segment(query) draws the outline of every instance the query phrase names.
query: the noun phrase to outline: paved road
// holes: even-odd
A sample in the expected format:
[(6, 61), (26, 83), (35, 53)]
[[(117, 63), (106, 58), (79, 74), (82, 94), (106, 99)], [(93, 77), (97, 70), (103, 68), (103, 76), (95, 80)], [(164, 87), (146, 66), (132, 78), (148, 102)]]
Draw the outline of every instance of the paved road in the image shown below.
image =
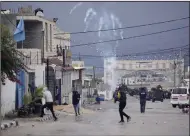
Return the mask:
[[(183, 114), (178, 108), (174, 109), (170, 104), (168, 99), (163, 102), (157, 102), (153, 103), (148, 101), (146, 112), (145, 114), (140, 114), (139, 109), (139, 103), (137, 99), (130, 97), (128, 99), (128, 104), (125, 110), (132, 118), (131, 122), (122, 124), (119, 124), (118, 104), (113, 104), (115, 103), (109, 101), (101, 104), (102, 109), (94, 113), (90, 114), (83, 114), (79, 119), (75, 119), (74, 115), (63, 116), (63, 115), (60, 116), (59, 121), (55, 122), (51, 121), (40, 123), (33, 122), (21, 123), (21, 126), (18, 128), (13, 128), (7, 131), (3, 131), (3, 136), (53, 136), (51, 135), (57, 136), (82, 135), (80, 136), (93, 135), (153, 135), (157, 135), (188, 136), (189, 134), (189, 118), (188, 114)], [(100, 107), (96, 106), (92, 106), (92, 109), (96, 109)]]

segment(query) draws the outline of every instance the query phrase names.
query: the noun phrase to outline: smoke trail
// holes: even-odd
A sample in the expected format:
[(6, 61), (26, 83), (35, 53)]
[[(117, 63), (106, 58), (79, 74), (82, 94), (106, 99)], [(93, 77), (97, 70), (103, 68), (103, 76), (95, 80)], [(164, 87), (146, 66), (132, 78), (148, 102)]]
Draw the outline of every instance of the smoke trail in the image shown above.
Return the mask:
[[(122, 25), (118, 18), (115, 18), (115, 20), (117, 24), (119, 27), (120, 28), (122, 27)], [(120, 29), (120, 34), (121, 39), (123, 39), (123, 31), (124, 30)]]
[(86, 15), (84, 19), (84, 21), (85, 25), (86, 23), (84, 32), (87, 30), (91, 20), (93, 19), (93, 17), (97, 15), (96, 11), (94, 9), (90, 8), (89, 8), (86, 13)]
[(77, 3), (70, 11), (70, 13), (71, 15), (73, 11), (77, 8), (82, 5), (82, 2)]
[(99, 30), (98, 35), (100, 38), (101, 35), (101, 31), (100, 30), (102, 29), (103, 23), (103, 17), (100, 17), (99, 22), (99, 26), (98, 30)]

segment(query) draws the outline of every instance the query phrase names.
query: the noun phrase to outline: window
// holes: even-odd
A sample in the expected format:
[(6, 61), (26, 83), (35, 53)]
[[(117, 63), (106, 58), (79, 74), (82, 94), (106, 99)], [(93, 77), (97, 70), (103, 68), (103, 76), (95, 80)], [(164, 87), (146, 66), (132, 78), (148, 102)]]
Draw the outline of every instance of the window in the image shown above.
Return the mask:
[(107, 61), (106, 64), (107, 65), (111, 65), (111, 62)]
[(159, 69), (159, 65), (160, 64), (156, 63), (156, 69)]
[(173, 64), (171, 62), (169, 67), (171, 68), (169, 69), (173, 69)]
[(123, 69), (125, 69), (125, 64), (123, 64)]
[(163, 63), (163, 69), (166, 69), (166, 65), (167, 64)]
[(175, 94), (187, 94), (187, 89), (183, 88), (176, 88), (178, 89), (174, 89), (172, 93)]
[(132, 64), (130, 62), (129, 67), (129, 69), (132, 69)]
[(147, 64), (148, 66), (148, 68), (152, 68), (152, 64)]

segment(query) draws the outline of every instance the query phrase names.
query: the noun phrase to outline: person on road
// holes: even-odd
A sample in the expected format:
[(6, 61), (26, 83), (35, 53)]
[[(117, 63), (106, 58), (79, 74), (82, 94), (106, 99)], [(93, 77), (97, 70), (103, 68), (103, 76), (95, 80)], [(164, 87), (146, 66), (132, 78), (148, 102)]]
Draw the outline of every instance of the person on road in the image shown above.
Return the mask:
[(118, 94), (119, 106), (119, 111), (120, 117), (121, 119), (119, 123), (125, 122), (124, 121), (123, 115), (124, 116), (127, 118), (127, 122), (129, 122), (131, 118), (129, 115), (128, 115), (123, 111), (126, 105), (126, 98), (127, 100), (126, 94), (123, 90), (122, 91), (120, 87), (118, 90)]
[(147, 92), (146, 88), (140, 88), (139, 94), (140, 102), (140, 109), (141, 113), (145, 113), (146, 102)]
[(45, 88), (44, 86), (43, 93), (43, 98), (45, 99), (45, 103), (42, 107), (41, 112), (41, 117), (43, 117), (44, 113), (44, 109), (47, 108), (51, 111), (52, 115), (53, 116), (55, 121), (57, 120), (57, 116), (56, 118), (53, 108), (53, 98), (51, 93), (46, 86)]
[(79, 108), (80, 95), (77, 91), (73, 91), (72, 101), (75, 112), (76, 117), (77, 116), (80, 115), (80, 106)]
[(118, 95), (118, 91), (117, 88), (113, 94), (114, 103), (116, 103), (118, 100), (117, 93)]

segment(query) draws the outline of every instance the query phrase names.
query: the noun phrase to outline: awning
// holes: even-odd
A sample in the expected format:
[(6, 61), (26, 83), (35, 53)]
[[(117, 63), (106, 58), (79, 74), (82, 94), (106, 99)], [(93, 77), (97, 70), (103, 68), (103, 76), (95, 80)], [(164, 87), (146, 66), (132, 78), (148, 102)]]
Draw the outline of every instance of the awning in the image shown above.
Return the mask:
[(83, 67), (73, 67), (75, 71), (76, 70), (83, 70), (87, 68)]
[(63, 70), (66, 71), (71, 71), (75, 69), (71, 66), (67, 67), (63, 67)]

